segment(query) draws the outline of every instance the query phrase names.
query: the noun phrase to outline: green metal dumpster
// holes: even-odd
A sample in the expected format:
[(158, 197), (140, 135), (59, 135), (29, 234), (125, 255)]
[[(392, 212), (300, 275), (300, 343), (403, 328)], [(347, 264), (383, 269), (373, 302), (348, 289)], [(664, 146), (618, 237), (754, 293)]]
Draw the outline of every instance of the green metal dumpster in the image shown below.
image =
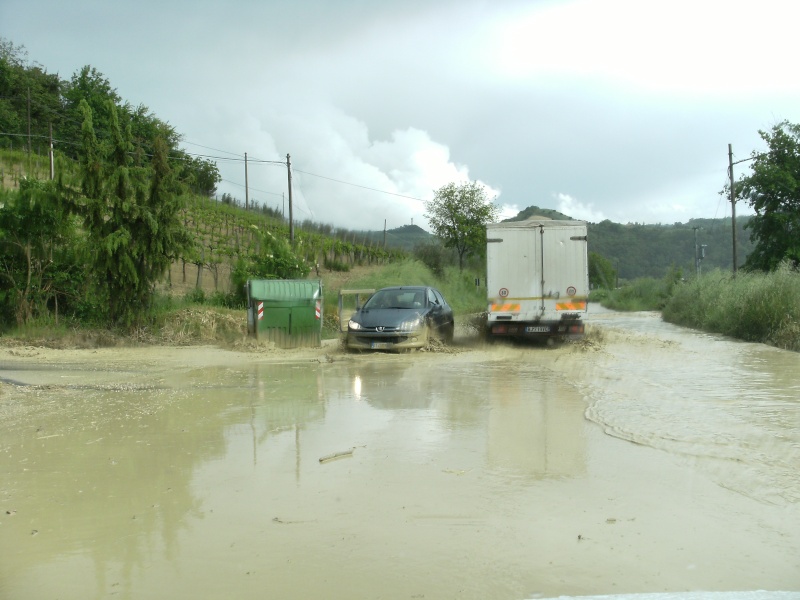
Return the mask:
[(321, 347), (321, 337), (323, 304), (322, 285), (320, 280), (249, 280), (246, 285), (248, 302), (248, 329), (260, 341), (269, 341), (281, 348), (310, 347)]

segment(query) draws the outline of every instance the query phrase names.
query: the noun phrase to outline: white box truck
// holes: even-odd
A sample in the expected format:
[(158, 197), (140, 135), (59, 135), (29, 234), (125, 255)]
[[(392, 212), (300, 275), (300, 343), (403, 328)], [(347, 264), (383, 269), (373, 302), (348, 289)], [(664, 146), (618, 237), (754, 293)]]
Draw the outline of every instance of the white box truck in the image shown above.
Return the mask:
[(545, 340), (549, 343), (556, 340), (581, 338), (585, 332), (582, 318), (587, 312), (589, 288), (588, 277), (587, 222), (571, 220), (557, 220), (535, 217), (527, 220), (497, 223), (487, 225), (487, 290), (488, 304), (487, 335), (488, 339), (509, 338)]

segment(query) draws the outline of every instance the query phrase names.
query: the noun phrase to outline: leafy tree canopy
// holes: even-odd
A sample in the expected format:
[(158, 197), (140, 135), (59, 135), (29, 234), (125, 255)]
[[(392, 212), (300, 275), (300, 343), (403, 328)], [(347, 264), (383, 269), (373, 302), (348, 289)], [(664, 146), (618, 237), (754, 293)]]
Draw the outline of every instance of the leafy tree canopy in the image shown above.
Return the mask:
[(151, 166), (135, 167), (132, 155), (131, 126), (122, 130), (114, 103), (109, 100), (107, 107), (111, 139), (104, 143), (98, 142), (93, 126), (93, 112), (86, 101), (81, 102), (83, 121), (83, 152), (81, 163), (83, 174), (83, 199), (77, 208), (83, 216), (84, 226), (93, 250), (92, 269), (98, 288), (98, 297), (106, 301), (108, 317), (114, 324), (131, 325), (141, 321), (148, 311), (155, 284), (164, 274), (170, 265), (191, 242), (180, 218), (182, 200), (166, 156), (166, 143), (156, 139)]
[(75, 263), (71, 256), (79, 245), (76, 239), (74, 223), (63, 199), (67, 193), (55, 182), (23, 178), (18, 191), (5, 189), (0, 190), (0, 305), (6, 315), (13, 314), (16, 324), (23, 325), (39, 314), (47, 314), (47, 304), (59, 295), (63, 296), (74, 296), (74, 285), (69, 278), (80, 281), (72, 267)]
[(588, 259), (589, 280), (592, 288), (598, 288), (613, 289), (616, 287), (617, 273), (610, 260), (595, 252), (588, 252)]
[[(130, 128), (134, 167), (147, 166), (155, 153), (156, 140), (160, 139), (166, 144), (168, 160), (176, 178), (196, 193), (211, 198), (216, 192), (216, 186), (221, 180), (216, 163), (206, 159), (192, 157), (178, 147), (181, 137), (172, 126), (157, 117), (143, 104), (135, 106), (123, 100), (107, 78), (94, 67), (87, 65), (78, 70), (68, 81), (62, 81), (57, 74), (51, 74), (38, 64), (28, 62), (26, 49), (0, 36), (0, 141), (4, 147), (19, 148), (30, 145), (34, 152), (42, 152), (47, 146), (52, 133), (57, 152), (73, 159), (80, 160), (83, 116), (80, 106), (85, 101), (92, 111), (95, 134), (101, 142), (109, 141), (114, 134), (111, 119), (110, 107), (114, 107), (122, 131)], [(30, 115), (30, 138), (28, 134), (29, 111)]]
[[(16, 46), (10, 41), (0, 38), (0, 133), (28, 133), (28, 112), (30, 108), (31, 135), (41, 140), (49, 135), (49, 127), (58, 116), (61, 109), (61, 94), (64, 86), (56, 74), (49, 74), (38, 64), (29, 64), (24, 46)], [(29, 139), (18, 137), (9, 141), (20, 146), (28, 143)]]
[(485, 251), (485, 236), (486, 224), (496, 221), (499, 209), (487, 199), (485, 187), (475, 181), (461, 184), (449, 183), (436, 191), (433, 199), (425, 202), (426, 216), (435, 235), (442, 239), (445, 247), (454, 249), (459, 257), (459, 268), (463, 270), (465, 255), (482, 255)]
[(746, 198), (756, 214), (750, 220), (747, 226), (751, 231), (751, 238), (756, 244), (745, 264), (745, 268), (767, 271), (775, 270), (782, 262), (788, 261), (796, 268), (800, 263), (800, 125), (783, 122), (774, 126), (770, 132), (760, 131), (760, 135), (769, 148), (766, 153), (753, 153), (752, 174), (737, 181), (737, 195)]

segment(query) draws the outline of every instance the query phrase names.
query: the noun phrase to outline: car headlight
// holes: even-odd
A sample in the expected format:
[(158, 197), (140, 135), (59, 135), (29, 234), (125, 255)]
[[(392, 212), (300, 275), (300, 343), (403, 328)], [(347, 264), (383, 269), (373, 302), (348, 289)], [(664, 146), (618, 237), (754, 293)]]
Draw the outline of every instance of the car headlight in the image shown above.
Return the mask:
[(422, 328), (423, 320), (419, 317), (402, 322), (399, 328), (399, 331), (407, 333), (416, 331)]
[(359, 323), (351, 319), (348, 323), (348, 329), (351, 330), (359, 330), (363, 327)]

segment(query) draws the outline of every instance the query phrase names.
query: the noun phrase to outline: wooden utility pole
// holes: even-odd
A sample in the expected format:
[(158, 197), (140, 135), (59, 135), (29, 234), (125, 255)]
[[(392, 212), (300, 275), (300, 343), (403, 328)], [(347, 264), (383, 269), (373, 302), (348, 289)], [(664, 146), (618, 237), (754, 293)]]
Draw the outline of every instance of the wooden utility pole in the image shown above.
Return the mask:
[(730, 188), (730, 198), (732, 214), (732, 246), (733, 268), (733, 273), (736, 274), (737, 270), (737, 259), (736, 236), (736, 211), (735, 206), (736, 201), (734, 183), (734, 179), (732, 153), (732, 145), (728, 143), (729, 166)]
[(50, 123), (49, 128), (49, 151), (50, 173), (50, 181), (54, 180), (54, 155), (53, 144), (52, 127), (52, 123)]
[(245, 151), (244, 155), (245, 161), (245, 196), (246, 194), (245, 201), (245, 209), (248, 210), (249, 206), (249, 196), (248, 173), (248, 165), (247, 154)]
[(385, 218), (384, 227), (383, 243), (384, 251), (386, 248), (386, 237), (387, 231), (386, 226), (387, 228), (387, 222)]
[(286, 162), (288, 178), (288, 190), (289, 212), (289, 221), (290, 243), (293, 247), (294, 241), (294, 224), (293, 213), (292, 190), (292, 178), (291, 171), (290, 154), (287, 153), (286, 158)]
[(29, 157), (31, 153), (31, 100), (30, 87), (28, 87), (27, 94), (27, 118), (28, 150)]

